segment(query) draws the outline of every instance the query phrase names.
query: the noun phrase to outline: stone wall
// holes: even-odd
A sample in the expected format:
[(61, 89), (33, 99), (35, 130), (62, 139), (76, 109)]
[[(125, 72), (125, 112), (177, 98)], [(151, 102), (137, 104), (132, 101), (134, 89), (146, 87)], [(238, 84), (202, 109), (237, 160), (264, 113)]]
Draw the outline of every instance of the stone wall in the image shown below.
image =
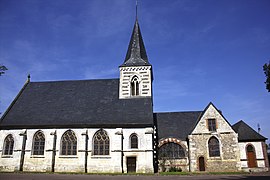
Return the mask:
[[(23, 136), (18, 135), (26, 132), (27, 141), (26, 139), (25, 154), (23, 164), (23, 171), (37, 171), (39, 172), (52, 171), (53, 143), (54, 136), (53, 133), (56, 132), (56, 144), (55, 167), (55, 172), (85, 172), (85, 155), (86, 137), (85, 135), (87, 132), (89, 137), (88, 142), (87, 172), (115, 172), (122, 173), (122, 134), (123, 136), (123, 149), (124, 153), (123, 162), (123, 166), (124, 172), (127, 172), (126, 158), (132, 156), (137, 158), (137, 165), (136, 172), (153, 172), (153, 142), (152, 138), (153, 128), (134, 128), (130, 129), (126, 128), (118, 128), (104, 129), (107, 133), (110, 139), (110, 155), (102, 156), (93, 155), (93, 141), (92, 139), (94, 135), (99, 129), (92, 128), (90, 129), (71, 129), (75, 134), (77, 138), (77, 155), (60, 155), (60, 149), (61, 137), (68, 129), (50, 129), (6, 130), (0, 130), (0, 150), (1, 154), (0, 159), (0, 171), (14, 171), (19, 170), (22, 150)], [(35, 133), (40, 130), (45, 134), (45, 150), (44, 155), (33, 155), (32, 147), (33, 137)], [(9, 156), (3, 156), (3, 145), (5, 137), (10, 134), (12, 134), (14, 139), (14, 148), (13, 155)], [(129, 143), (130, 145), (129, 137), (132, 133), (136, 133), (138, 137), (138, 142), (139, 144), (138, 149), (131, 149)]]
[(165, 144), (171, 142), (181, 145), (184, 149), (186, 155), (187, 156), (182, 158), (176, 159), (171, 159), (167, 158), (163, 159), (159, 157), (158, 164), (159, 166), (158, 171), (161, 172), (166, 172), (170, 170), (170, 168), (174, 167), (178, 169), (178, 170), (181, 169), (181, 171), (187, 172), (189, 171), (189, 167), (188, 150), (188, 146), (186, 141), (181, 141), (180, 139), (174, 138), (166, 138), (160, 140), (159, 143), (158, 147), (160, 147)]
[[(205, 163), (205, 170), (208, 171), (216, 171), (214, 172), (223, 171), (236, 171), (240, 170), (240, 154), (238, 144), (238, 136), (233, 130), (230, 125), (213, 105), (210, 105), (201, 118), (191, 134), (188, 136), (189, 142), (190, 169), (192, 171), (199, 171), (199, 157), (204, 157)], [(215, 137), (219, 142), (220, 156), (216, 157), (210, 157), (209, 155), (208, 142), (211, 137)], [(216, 119), (217, 129), (213, 132), (208, 130), (207, 121), (209, 119)]]

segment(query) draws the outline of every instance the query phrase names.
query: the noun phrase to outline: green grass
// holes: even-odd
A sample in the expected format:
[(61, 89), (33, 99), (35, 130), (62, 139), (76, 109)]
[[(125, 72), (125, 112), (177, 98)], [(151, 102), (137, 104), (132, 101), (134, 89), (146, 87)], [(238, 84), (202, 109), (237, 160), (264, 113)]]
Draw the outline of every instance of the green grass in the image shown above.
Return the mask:
[(77, 175), (75, 174), (82, 175), (97, 175), (116, 176), (154, 176), (152, 175), (161, 176), (176, 175), (180, 176), (184, 176), (191, 175), (189, 176), (195, 175), (193, 176), (200, 175), (241, 175), (250, 174), (247, 172), (241, 172), (243, 171), (235, 172), (160, 172), (156, 174), (152, 173), (108, 173), (93, 173), (75, 172), (38, 172), (20, 171), (17, 171), (13, 172), (0, 172), (1, 173), (27, 173), (38, 174), (36, 173), (43, 174), (72, 174)]

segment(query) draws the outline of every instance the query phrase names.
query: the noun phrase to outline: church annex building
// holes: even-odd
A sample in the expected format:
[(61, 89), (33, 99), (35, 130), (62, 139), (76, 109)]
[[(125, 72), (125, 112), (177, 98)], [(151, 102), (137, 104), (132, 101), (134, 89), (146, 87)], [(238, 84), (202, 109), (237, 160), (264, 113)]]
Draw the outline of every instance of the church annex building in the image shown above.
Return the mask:
[(172, 112), (163, 113), (153, 112), (152, 87), (153, 76), (152, 66), (148, 60), (137, 18), (136, 19), (125, 60), (119, 67), (120, 79), (84, 80), (41, 82), (30, 82), (30, 75), (27, 81), (16, 97), (1, 118), (0, 125), (0, 171), (26, 171), (49, 172), (84, 172), (93, 173), (97, 172), (126, 173), (132, 172), (143, 173), (151, 173), (171, 170), (196, 172), (201, 171), (215, 172), (234, 171), (268, 171), (269, 165), (265, 142), (267, 138), (263, 137), (244, 122), (240, 121), (233, 125), (228, 122), (219, 109), (211, 102), (202, 111)]

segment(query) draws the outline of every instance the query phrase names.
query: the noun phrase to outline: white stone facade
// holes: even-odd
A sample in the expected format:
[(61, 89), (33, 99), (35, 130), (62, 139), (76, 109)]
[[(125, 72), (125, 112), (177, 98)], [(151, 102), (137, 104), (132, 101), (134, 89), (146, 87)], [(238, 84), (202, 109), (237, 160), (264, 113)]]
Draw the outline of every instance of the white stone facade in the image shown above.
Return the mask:
[(264, 143), (265, 142), (239, 142), (239, 146), (241, 150), (240, 153), (241, 162), (241, 166), (243, 170), (249, 170), (248, 164), (247, 149), (246, 149), (248, 145), (250, 145), (254, 147), (255, 151), (256, 161), (258, 169), (259, 168), (267, 168), (268, 170), (267, 165), (265, 159), (264, 151), (263, 148), (265, 148)]
[[(0, 153), (1, 153), (0, 160), (0, 171), (16, 171), (20, 169), (20, 165), (22, 149), (23, 139), (22, 133), (26, 133), (26, 137), (25, 152), (23, 164), (23, 171), (31, 171), (48, 172), (52, 171), (52, 162), (54, 137), (53, 133), (56, 132), (56, 151), (54, 172), (85, 172), (86, 157), (87, 157), (87, 172), (102, 172), (121, 173), (123, 167), (123, 173), (127, 172), (126, 157), (136, 157), (136, 172), (145, 173), (149, 173), (153, 172), (153, 131), (151, 127), (148, 128), (106, 128), (104, 129), (107, 133), (110, 139), (110, 150), (109, 155), (93, 155), (93, 144), (92, 139), (94, 135), (99, 129), (98, 128), (70, 129), (75, 133), (77, 140), (77, 155), (67, 155), (65, 156), (60, 154), (61, 147), (60, 147), (62, 135), (69, 129), (36, 129), (4, 130), (0, 130), (0, 137), (1, 146)], [(33, 155), (32, 151), (33, 141), (33, 136), (38, 131), (42, 131), (45, 136), (45, 150), (44, 155)], [(12, 155), (8, 156), (3, 155), (3, 143), (5, 139), (10, 133), (14, 139), (14, 150)], [(129, 138), (132, 133), (136, 134), (138, 138), (138, 149), (130, 149), (130, 140)], [(88, 156), (85, 157), (86, 142), (86, 132), (88, 135)], [(123, 151), (123, 159), (121, 156)], [(121, 140), (123, 135), (123, 141)]]
[(130, 67), (120, 67), (120, 75), (119, 94), (119, 98), (121, 99), (128, 98), (132, 97), (131, 90), (131, 83), (132, 79), (134, 76), (138, 77), (139, 81), (139, 96), (137, 97), (151, 97), (152, 95), (152, 73), (151, 75), (152, 67), (150, 66), (134, 66)]

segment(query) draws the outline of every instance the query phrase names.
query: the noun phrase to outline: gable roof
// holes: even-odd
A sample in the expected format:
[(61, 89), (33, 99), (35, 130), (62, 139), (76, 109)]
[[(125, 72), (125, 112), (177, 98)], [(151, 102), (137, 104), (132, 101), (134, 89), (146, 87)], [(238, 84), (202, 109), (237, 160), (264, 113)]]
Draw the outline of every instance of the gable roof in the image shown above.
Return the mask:
[(232, 127), (230, 123), (228, 121), (223, 115), (221, 111), (217, 109), (215, 105), (211, 102), (210, 102), (202, 112), (198, 118), (196, 123), (194, 125), (192, 129), (192, 131), (193, 131), (203, 116), (207, 110), (210, 106), (213, 106), (215, 109), (222, 117), (228, 124), (231, 128)]
[(268, 139), (258, 133), (252, 128), (243, 121), (242, 120), (238, 122), (231, 127), (238, 133), (238, 140), (243, 142), (244, 140), (244, 142), (249, 141), (263, 141)]
[(187, 140), (186, 139), (193, 129), (193, 128), (196, 123), (202, 112), (203, 111), (192, 111), (188, 112), (176, 112), (158, 113), (154, 113), (157, 126), (158, 134), (158, 139), (173, 137), (176, 138), (183, 140)]
[(152, 98), (146, 98), (119, 99), (119, 79), (108, 79), (106, 80), (90, 80), (68, 81), (42, 82), (28, 82), (23, 88), (1, 119), (0, 124), (0, 129), (11, 128), (50, 128), (63, 127), (67, 128), (86, 127), (138, 127), (153, 125), (153, 119)]
[(128, 48), (124, 63), (120, 66), (151, 66), (151, 65), (148, 61), (148, 59), (143, 41), (142, 35), (140, 29), (138, 21), (138, 19), (136, 19), (133, 30), (132, 34)]

